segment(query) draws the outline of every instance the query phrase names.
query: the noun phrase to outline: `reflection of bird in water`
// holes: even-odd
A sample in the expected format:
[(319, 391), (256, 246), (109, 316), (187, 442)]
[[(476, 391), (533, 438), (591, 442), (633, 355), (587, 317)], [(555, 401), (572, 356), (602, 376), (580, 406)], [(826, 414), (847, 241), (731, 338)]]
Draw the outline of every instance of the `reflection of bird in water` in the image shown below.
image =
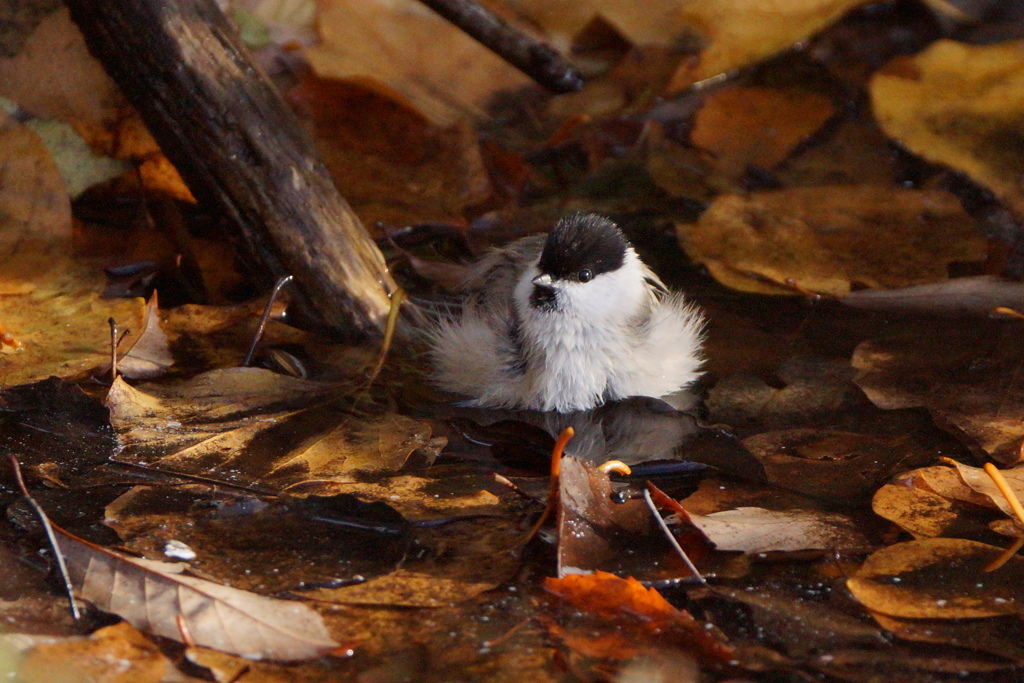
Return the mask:
[(670, 292), (641, 260), (617, 226), (606, 218), (591, 214), (576, 214), (558, 222), (549, 235), (526, 237), (491, 253), (472, 268), (464, 284), (465, 299), (460, 313), (440, 319), (429, 332), (436, 383), (446, 390), (471, 397), (468, 405), (564, 412), (587, 410), (607, 401), (633, 396), (663, 397), (680, 391), (698, 378), (704, 322), (702, 315), (679, 294)]
[[(634, 397), (605, 404), (592, 410), (564, 414), (551, 412), (505, 411), (478, 409), (455, 409), (458, 416), (487, 427), (500, 424), (507, 427), (519, 423), (544, 430), (553, 440), (571, 425), (576, 434), (566, 447), (566, 454), (596, 464), (617, 459), (631, 466), (658, 461), (676, 461), (711, 466), (725, 473), (753, 481), (765, 481), (764, 467), (732, 435), (714, 427), (705, 426), (691, 413), (677, 411), (663, 401), (647, 397)], [(512, 446), (521, 449), (525, 446), (520, 440)]]

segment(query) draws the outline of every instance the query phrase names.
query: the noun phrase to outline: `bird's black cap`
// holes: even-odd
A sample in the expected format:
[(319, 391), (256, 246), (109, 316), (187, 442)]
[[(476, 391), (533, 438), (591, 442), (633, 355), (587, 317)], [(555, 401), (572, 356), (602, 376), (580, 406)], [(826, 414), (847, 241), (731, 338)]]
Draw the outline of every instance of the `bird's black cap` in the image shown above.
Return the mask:
[(539, 270), (555, 279), (576, 279), (581, 270), (589, 269), (593, 275), (614, 271), (623, 265), (626, 251), (631, 245), (616, 225), (607, 218), (594, 214), (577, 213), (560, 220), (549, 234), (539, 262)]

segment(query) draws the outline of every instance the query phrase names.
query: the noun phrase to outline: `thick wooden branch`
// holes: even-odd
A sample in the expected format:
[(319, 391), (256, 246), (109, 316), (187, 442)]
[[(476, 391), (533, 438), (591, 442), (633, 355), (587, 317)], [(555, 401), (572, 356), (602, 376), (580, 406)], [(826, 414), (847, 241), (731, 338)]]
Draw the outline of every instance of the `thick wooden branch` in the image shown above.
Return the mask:
[(294, 275), (303, 306), (336, 333), (352, 339), (380, 334), (389, 306), (387, 292), (395, 288), (382, 256), (345, 200), (340, 196), (293, 113), (251, 58), (233, 27), (212, 0), (65, 0), (92, 51), (142, 115), (153, 134), (197, 198), (223, 210), (239, 230), (248, 257), (255, 260), (268, 288), (282, 274)]

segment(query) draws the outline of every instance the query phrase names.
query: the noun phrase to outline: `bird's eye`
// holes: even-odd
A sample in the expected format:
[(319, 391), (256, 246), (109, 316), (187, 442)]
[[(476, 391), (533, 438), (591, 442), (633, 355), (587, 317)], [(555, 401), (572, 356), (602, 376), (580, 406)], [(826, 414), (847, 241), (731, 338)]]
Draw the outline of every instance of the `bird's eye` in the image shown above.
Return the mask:
[(578, 272), (577, 277), (578, 280), (583, 283), (591, 281), (594, 277), (593, 272), (589, 269), (583, 269)]

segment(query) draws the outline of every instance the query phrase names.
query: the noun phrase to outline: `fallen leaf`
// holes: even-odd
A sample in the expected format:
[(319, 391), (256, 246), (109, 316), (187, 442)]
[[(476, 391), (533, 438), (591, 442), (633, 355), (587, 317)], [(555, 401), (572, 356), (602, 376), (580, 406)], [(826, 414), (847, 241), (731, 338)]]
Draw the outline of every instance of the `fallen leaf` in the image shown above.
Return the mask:
[(64, 556), (76, 593), (102, 610), (117, 614), (140, 630), (181, 642), (183, 638), (178, 621), (180, 617), (194, 644), (256, 659), (302, 660), (321, 656), (338, 646), (330, 638), (319, 615), (303, 603), (272, 599), (182, 574), (185, 564), (157, 562), (123, 556), (55, 529), (60, 551)]
[(295, 484), (286, 489), (287, 493), (304, 496), (321, 496), (342, 493), (357, 495), (361, 500), (383, 502), (394, 508), (405, 518), (414, 522), (434, 522), (455, 517), (478, 515), (500, 515), (503, 511), (502, 500), (485, 487), (498, 488), (490, 476), (476, 475), (448, 477), (441, 483), (434, 479), (410, 475), (400, 475), (385, 478), (371, 477), (366, 481), (356, 481), (349, 477), (344, 477), (339, 480), (320, 480), (312, 479)]
[[(0, 277), (0, 295), (26, 294), (36, 289), (41, 278), (64, 265), (71, 253), (71, 210), (69, 196), (58, 169), (38, 136), (6, 113), (0, 111), (0, 175), (3, 179), (0, 189), (0, 256), (6, 264)], [(5, 324), (14, 331), (14, 326), (5, 311)]]
[(122, 98), (113, 82), (98, 61), (90, 55), (80, 31), (71, 19), (69, 11), (61, 5), (54, 5), (55, 11), (43, 18), (15, 56), (0, 59), (0, 95), (16, 102), (23, 108), (41, 118), (54, 118), (66, 121), (100, 125), (109, 115), (111, 102), (121, 102)]
[(949, 40), (939, 40), (915, 56), (898, 58), (876, 73), (869, 86), (876, 117), (886, 133), (917, 154), (931, 161), (945, 164), (963, 172), (993, 192), (1019, 216), (1024, 216), (1024, 194), (1019, 186), (1020, 166), (1016, 145), (1022, 133), (1019, 113), (1024, 103), (1024, 50), (1019, 40), (990, 45), (969, 45)]
[(679, 12), (684, 17), (685, 29), (680, 32), (678, 23), (667, 21), (664, 15), (653, 12), (643, 12), (626, 0), (606, 0), (618, 6), (631, 9), (636, 15), (647, 14), (643, 20), (675, 44), (690, 31), (697, 34), (696, 43), (702, 47), (697, 59), (681, 66), (670, 84), (669, 92), (677, 92), (694, 84), (755, 62), (804, 41), (817, 31), (827, 26), (855, 7), (865, 4), (864, 0), (786, 0), (767, 3), (754, 0), (725, 0), (718, 2), (695, 3), (678, 0), (667, 11)]
[[(1012, 518), (1017, 517), (1006, 498), (1000, 491), (992, 479), (983, 469), (955, 462), (954, 466), (962, 481), (973, 490), (981, 494), (987, 498), (990, 505), (997, 507), (1005, 514)], [(1024, 467), (1016, 467), (1000, 471), (1012, 491), (1017, 494), (1019, 499), (1024, 499)]]
[(829, 98), (808, 92), (747, 86), (723, 89), (710, 94), (695, 115), (689, 138), (694, 146), (712, 154), (712, 163), (719, 173), (731, 179), (738, 179), (751, 167), (768, 170), (773, 168), (786, 159), (794, 148), (819, 129), (836, 112)]
[(429, 443), (431, 429), (425, 423), (393, 413), (354, 415), (350, 399), (339, 396), (339, 386), (292, 378), (257, 368), (236, 368), (210, 371), (178, 384), (133, 388), (120, 379), (111, 387), (106, 400), (112, 423), (125, 447), (117, 461), (179, 473), (218, 479), (235, 484), (268, 486), (279, 488), (314, 479), (345, 478), (358, 470), (381, 472), (397, 470), (414, 450)]
[(725, 662), (733, 658), (732, 649), (694, 619), (687, 611), (677, 609), (665, 600), (657, 590), (645, 587), (632, 577), (621, 578), (609, 573), (599, 571), (588, 575), (571, 574), (561, 578), (545, 578), (544, 589), (563, 600), (576, 609), (605, 622), (613, 622), (621, 620), (633, 621), (648, 633), (658, 634), (675, 632), (692, 643), (701, 658), (712, 661)]
[(477, 567), (474, 576), (437, 575), (402, 568), (390, 573), (359, 584), (342, 588), (327, 588), (304, 592), (304, 597), (315, 600), (354, 605), (373, 605), (414, 608), (438, 608), (449, 607), (474, 598), (511, 578), (516, 568), (500, 560), (489, 567)]
[(769, 385), (763, 379), (747, 373), (737, 372), (724, 377), (710, 391), (706, 402), (714, 421), (728, 424), (740, 434), (746, 425), (755, 424), (759, 430), (806, 426), (808, 422), (822, 415), (833, 415), (848, 403), (854, 372), (847, 363), (813, 356), (792, 356), (784, 359), (777, 366), (771, 368), (772, 374), (785, 384), (781, 388)]
[(27, 683), (45, 683), (83, 681), (131, 681), (135, 683), (186, 683), (200, 680), (181, 674), (158, 646), (128, 623), (124, 622), (96, 630), (87, 638), (70, 638), (51, 643), (41, 643), (29, 650), (17, 669), (18, 680)]
[(771, 173), (784, 187), (834, 185), (892, 185), (896, 183), (902, 170), (898, 162), (899, 156), (892, 150), (890, 141), (867, 114), (841, 120), (835, 132), (820, 131), (815, 138), (827, 134), (827, 138), (805, 148), (799, 148), (778, 167)]
[(921, 619), (963, 619), (1022, 614), (1024, 607), (1024, 559), (1013, 557), (1002, 568), (990, 573), (982, 571), (985, 566), (1003, 553), (1001, 548), (969, 540), (940, 538), (933, 538), (900, 543), (875, 551), (847, 584), (855, 598), (870, 610), (895, 617)]
[(756, 434), (743, 440), (743, 445), (762, 463), (770, 484), (824, 500), (850, 503), (870, 495), (897, 471), (933, 460), (938, 449), (925, 448), (908, 434), (886, 438), (880, 435), (857, 433), (825, 428), (798, 428)]
[(475, 134), (463, 121), (443, 129), (433, 124), (416, 111), (379, 93), (355, 83), (306, 75), (288, 95), (289, 100), (308, 119), (317, 148), (339, 190), (367, 226), (377, 223), (401, 226), (433, 222), (465, 223), (465, 208), (482, 204), (490, 197), (492, 189)]
[(717, 198), (695, 224), (678, 226), (679, 239), (690, 257), (704, 264), (718, 281), (737, 290), (773, 294), (791, 294), (795, 291), (784, 286), (789, 279), (808, 291), (845, 296), (855, 285), (885, 289), (946, 279), (949, 262), (983, 260), (986, 253), (985, 241), (955, 196), (942, 191), (847, 185), (828, 187), (798, 188), (748, 195), (724, 195)]
[[(651, 548), (650, 539), (643, 540), (652, 530), (650, 512), (642, 500), (634, 499), (621, 504), (612, 503), (612, 488), (608, 474), (600, 471), (595, 463), (570, 456), (561, 458), (559, 480), (558, 537), (558, 577), (601, 570), (617, 572), (622, 571), (621, 562), (642, 548)], [(690, 572), (683, 567), (683, 576), (689, 576)], [(637, 569), (651, 562), (649, 557)]]
[(741, 551), (747, 554), (754, 554), (770, 552), (787, 552), (816, 549), (858, 549), (871, 545), (857, 528), (853, 520), (845, 515), (806, 510), (776, 511), (753, 507), (741, 507), (704, 516), (686, 513), (683, 519), (698, 528), (719, 551)]
[(664, 625), (685, 613), (678, 610), (665, 600), (656, 589), (645, 587), (633, 578), (621, 578), (605, 572), (599, 571), (586, 576), (574, 575), (558, 578), (545, 578), (544, 589), (565, 600), (577, 608), (603, 618), (613, 618), (627, 614), (640, 618), (656, 627)]
[(968, 649), (997, 655), (1019, 664), (1024, 661), (1024, 647), (1021, 643), (1024, 633), (1020, 617), (998, 617), (968, 620), (942, 620), (900, 619), (873, 611), (872, 615), (880, 626), (902, 640), (931, 643)]
[(917, 407), (926, 407), (938, 424), (976, 451), (1009, 465), (1018, 462), (1024, 431), (1024, 395), (1018, 379), (1024, 340), (1016, 323), (998, 321), (988, 324), (965, 325), (958, 321), (939, 324), (932, 318), (926, 331), (910, 330), (886, 338), (862, 342), (855, 350), (850, 363), (859, 371), (855, 382), (875, 405), (886, 410)]
[(46, 278), (35, 281), (33, 291), (29, 294), (3, 297), (4, 323), (24, 346), (16, 350), (0, 350), (0, 384), (11, 385), (24, 383), (51, 376), (71, 377), (96, 368), (110, 358), (110, 337), (108, 319), (113, 317), (122, 328), (140, 329), (145, 304), (142, 299), (103, 300), (100, 296), (103, 286), (103, 273), (87, 264), (65, 261), (61, 264), (67, 270), (50, 273)]
[[(169, 346), (168, 338), (162, 329), (157, 294), (155, 290), (146, 306), (142, 329), (132, 335), (126, 349), (118, 359), (118, 372), (128, 379), (151, 379), (164, 375), (175, 362)], [(97, 369), (98, 374), (109, 374), (110, 363)]]
[(956, 528), (961, 518), (960, 512), (951, 500), (930, 491), (898, 484), (887, 484), (878, 489), (872, 500), (872, 508), (876, 514), (893, 522), (917, 538), (932, 538), (942, 536), (960, 536)]
[(528, 82), (528, 78), (428, 8), (412, 0), (338, 0), (319, 3), (318, 26), (322, 42), (303, 51), (314, 71), (321, 76), (341, 79), (352, 78), (386, 85), (385, 92), (399, 93), (427, 118), (440, 125), (450, 125), (461, 119), (483, 119), (486, 102), (497, 91), (521, 87)]

